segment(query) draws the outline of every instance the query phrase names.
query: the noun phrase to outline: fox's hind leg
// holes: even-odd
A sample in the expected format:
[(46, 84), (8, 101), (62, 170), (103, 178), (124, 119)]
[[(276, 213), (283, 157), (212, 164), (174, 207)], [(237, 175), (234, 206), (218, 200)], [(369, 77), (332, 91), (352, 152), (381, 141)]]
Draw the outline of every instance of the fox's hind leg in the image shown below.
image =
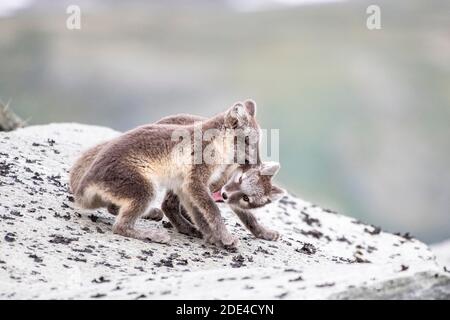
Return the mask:
[(120, 208), (120, 207), (112, 203), (109, 203), (107, 207), (107, 211), (111, 214), (117, 216), (119, 212)]
[(113, 232), (124, 236), (142, 240), (147, 240), (155, 242), (164, 243), (168, 243), (170, 239), (169, 235), (165, 231), (151, 230), (142, 230), (135, 228), (135, 224), (137, 219), (146, 210), (146, 206), (139, 201), (133, 200), (126, 206), (122, 206), (119, 213), (113, 226)]
[(150, 208), (148, 211), (143, 214), (141, 218), (150, 220), (159, 221), (163, 219), (164, 214), (162, 210), (158, 208)]
[(154, 198), (154, 189), (151, 182), (139, 176), (131, 174), (130, 178), (133, 179), (127, 181), (128, 183), (118, 186), (117, 190), (112, 190), (113, 194), (121, 195), (120, 203), (121, 203), (119, 213), (113, 226), (113, 232), (117, 234), (142, 240), (147, 240), (155, 242), (164, 243), (169, 242), (170, 238), (166, 231), (150, 230), (140, 230), (135, 228), (136, 220), (147, 211), (151, 202)]
[[(145, 212), (141, 217), (143, 219), (158, 221), (162, 220), (164, 214), (162, 210), (157, 208), (151, 208)], [(110, 203), (107, 207), (107, 211), (111, 214), (117, 216), (119, 212), (120, 208), (120, 207), (114, 204)]]
[(176, 194), (172, 191), (168, 191), (165, 196), (163, 201), (161, 207), (164, 213), (169, 220), (178, 232), (191, 236), (196, 237), (202, 238), (202, 234), (191, 222), (186, 219), (185, 215), (187, 214), (184, 208), (180, 205), (180, 200)]

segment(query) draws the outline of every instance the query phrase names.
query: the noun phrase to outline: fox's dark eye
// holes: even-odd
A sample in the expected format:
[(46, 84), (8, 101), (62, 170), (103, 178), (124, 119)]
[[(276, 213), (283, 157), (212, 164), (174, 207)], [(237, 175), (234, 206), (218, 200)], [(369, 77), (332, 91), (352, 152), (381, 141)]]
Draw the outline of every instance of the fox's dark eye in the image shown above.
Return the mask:
[(246, 195), (244, 195), (242, 199), (246, 202), (249, 202), (249, 197)]
[(239, 184), (243, 183), (242, 182), (242, 174), (239, 179)]

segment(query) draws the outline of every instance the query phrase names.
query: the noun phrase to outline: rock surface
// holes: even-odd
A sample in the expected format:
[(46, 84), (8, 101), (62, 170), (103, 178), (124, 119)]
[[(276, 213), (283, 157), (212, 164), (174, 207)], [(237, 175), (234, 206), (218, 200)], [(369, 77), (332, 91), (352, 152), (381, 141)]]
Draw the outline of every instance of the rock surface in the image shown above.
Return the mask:
[[(258, 299), (395, 298), (450, 298), (449, 274), (436, 261), (434, 255), (425, 244), (406, 235), (397, 236), (288, 195), (279, 202), (258, 210), (257, 214), (262, 223), (281, 232), (282, 236), (276, 243), (256, 239), (244, 229), (226, 205), (219, 204), (230, 231), (240, 236), (240, 246), (236, 252), (229, 252), (167, 229), (172, 239), (169, 245), (144, 242), (115, 235), (111, 231), (113, 217), (104, 210), (89, 211), (77, 209), (67, 188), (68, 170), (81, 151), (91, 145), (119, 134), (111, 129), (74, 124), (53, 124), (44, 126), (35, 126), (0, 134), (0, 299), (49, 299), (88, 298), (163, 299), (174, 298), (197, 299)], [(142, 220), (138, 223), (145, 228), (168, 228), (167, 223)]]
[(446, 269), (450, 270), (450, 240), (447, 240), (442, 242), (431, 245), (431, 249), (433, 253), (437, 256), (437, 262), (443, 265), (446, 266)]

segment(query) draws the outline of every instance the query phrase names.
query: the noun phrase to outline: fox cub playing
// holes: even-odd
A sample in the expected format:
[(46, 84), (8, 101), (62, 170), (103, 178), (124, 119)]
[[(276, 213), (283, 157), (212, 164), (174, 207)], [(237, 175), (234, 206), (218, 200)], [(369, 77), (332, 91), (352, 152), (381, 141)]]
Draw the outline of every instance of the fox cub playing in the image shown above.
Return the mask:
[[(210, 193), (220, 194), (222, 198), (233, 210), (244, 224), (252, 233), (255, 237), (267, 240), (277, 240), (279, 236), (278, 232), (267, 229), (258, 223), (258, 221), (248, 209), (257, 208), (276, 200), (284, 194), (284, 190), (272, 185), (272, 179), (279, 169), (279, 164), (274, 162), (267, 162), (257, 166), (240, 166), (231, 176), (223, 175), (221, 183), (210, 186)], [(195, 237), (203, 237), (203, 235), (192, 222), (191, 218), (179, 201), (178, 196), (170, 190), (168, 190), (161, 205), (161, 209), (153, 208), (149, 210), (140, 217), (158, 221), (165, 215), (169, 220), (178, 232)], [(96, 156), (107, 144), (107, 142), (91, 148), (85, 152), (76, 162), (71, 171), (71, 189), (76, 190), (81, 178), (89, 168)], [(169, 123), (183, 125), (205, 120), (205, 118), (191, 115), (176, 115), (163, 118), (155, 123)], [(110, 203), (107, 210), (112, 214), (117, 215), (120, 208)], [(201, 227), (204, 234), (208, 228), (207, 225)]]
[[(245, 161), (250, 160), (247, 152), (252, 147), (246, 138), (250, 130), (257, 135), (253, 148), (257, 150), (259, 128), (255, 119), (256, 107), (254, 101), (248, 100), (243, 103), (238, 102), (225, 112), (209, 119), (192, 116), (176, 116), (163, 119), (157, 123), (140, 127), (130, 131), (113, 140), (90, 149), (77, 161), (71, 171), (70, 185), (78, 204), (86, 208), (108, 207), (111, 212), (119, 211), (113, 227), (115, 233), (131, 237), (165, 243), (170, 239), (165, 232), (139, 230), (134, 227), (136, 219), (140, 216), (155, 212), (150, 218), (162, 218), (156, 209), (151, 212), (151, 203), (159, 186), (168, 189), (162, 208), (169, 219), (180, 232), (195, 235), (199, 232), (191, 223), (191, 219), (209, 242), (224, 246), (236, 246), (237, 240), (227, 230), (221, 219), (220, 211), (210, 195), (210, 190), (215, 191), (223, 186), (222, 193), (224, 198), (251, 232), (257, 236), (271, 240), (277, 238), (278, 234), (262, 227), (247, 209), (259, 207), (273, 200), (284, 192), (271, 184), (271, 179), (278, 169), (278, 164), (241, 164), (235, 161), (239, 156), (235, 141), (226, 136), (227, 129), (240, 130), (246, 135)], [(174, 139), (181, 127), (185, 138), (195, 138), (196, 133), (206, 134), (210, 130), (215, 130), (213, 135), (201, 142), (201, 152), (207, 148), (211, 157), (222, 160), (195, 162), (193, 148), (183, 148), (180, 154), (178, 149), (180, 140)], [(233, 162), (222, 161), (231, 155)], [(190, 219), (183, 216), (184, 207)], [(196, 148), (191, 142), (188, 147)], [(188, 157), (191, 161), (185, 162)]]

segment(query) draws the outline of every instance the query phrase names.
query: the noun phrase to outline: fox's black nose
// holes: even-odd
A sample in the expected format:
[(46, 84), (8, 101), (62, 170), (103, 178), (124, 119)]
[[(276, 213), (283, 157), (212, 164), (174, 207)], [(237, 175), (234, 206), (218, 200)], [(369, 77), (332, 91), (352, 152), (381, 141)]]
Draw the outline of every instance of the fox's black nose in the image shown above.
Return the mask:
[(227, 200), (228, 197), (226, 193), (224, 192), (222, 192), (222, 198), (225, 200)]

